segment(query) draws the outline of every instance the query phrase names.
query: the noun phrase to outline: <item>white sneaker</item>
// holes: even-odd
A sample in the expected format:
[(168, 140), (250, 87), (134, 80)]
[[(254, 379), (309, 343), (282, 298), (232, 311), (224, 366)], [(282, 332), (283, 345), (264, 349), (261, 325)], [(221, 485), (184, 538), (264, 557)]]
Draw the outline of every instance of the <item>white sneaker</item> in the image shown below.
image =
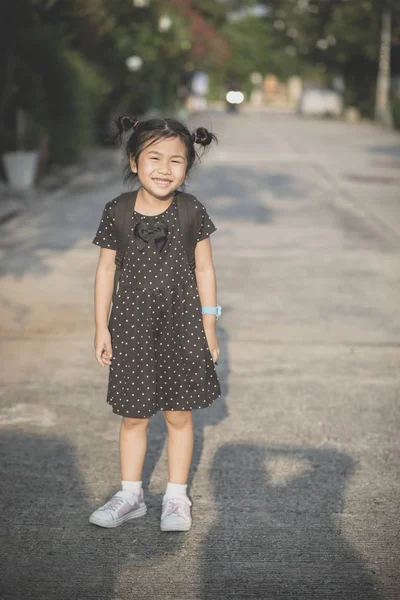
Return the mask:
[(184, 496), (175, 497), (171, 498), (164, 495), (162, 504), (161, 527), (161, 531), (188, 531), (191, 527), (192, 521), (190, 508), (192, 504), (188, 497)]
[(109, 528), (116, 527), (125, 521), (137, 518), (143, 516), (147, 513), (147, 508), (144, 502), (143, 493), (142, 489), (140, 493), (140, 498), (129, 490), (122, 490), (113, 495), (109, 501), (90, 515), (89, 519), (90, 523), (103, 527)]

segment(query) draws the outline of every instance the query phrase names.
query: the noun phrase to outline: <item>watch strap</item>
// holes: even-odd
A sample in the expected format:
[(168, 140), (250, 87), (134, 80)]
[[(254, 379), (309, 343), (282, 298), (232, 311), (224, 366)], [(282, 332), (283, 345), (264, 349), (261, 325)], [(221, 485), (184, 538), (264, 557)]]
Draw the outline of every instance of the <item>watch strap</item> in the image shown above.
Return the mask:
[(212, 314), (216, 315), (217, 321), (220, 316), (221, 316), (222, 312), (222, 307), (218, 304), (214, 306), (202, 306), (202, 314)]

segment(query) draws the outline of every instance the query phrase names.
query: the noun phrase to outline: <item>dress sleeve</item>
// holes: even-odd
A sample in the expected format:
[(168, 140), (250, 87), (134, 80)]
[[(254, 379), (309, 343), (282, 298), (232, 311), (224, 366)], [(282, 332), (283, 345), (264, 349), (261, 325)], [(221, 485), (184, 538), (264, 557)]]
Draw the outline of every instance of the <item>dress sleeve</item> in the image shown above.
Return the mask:
[(118, 246), (117, 241), (117, 237), (114, 224), (115, 220), (113, 208), (114, 205), (112, 201), (111, 201), (106, 203), (103, 212), (100, 223), (92, 243), (108, 249), (117, 250)]
[(217, 229), (213, 222), (209, 216), (206, 209), (203, 205), (199, 203), (201, 212), (201, 215), (199, 221), (200, 223), (200, 227), (198, 232), (197, 241), (198, 242), (206, 238), (210, 235), (217, 230)]

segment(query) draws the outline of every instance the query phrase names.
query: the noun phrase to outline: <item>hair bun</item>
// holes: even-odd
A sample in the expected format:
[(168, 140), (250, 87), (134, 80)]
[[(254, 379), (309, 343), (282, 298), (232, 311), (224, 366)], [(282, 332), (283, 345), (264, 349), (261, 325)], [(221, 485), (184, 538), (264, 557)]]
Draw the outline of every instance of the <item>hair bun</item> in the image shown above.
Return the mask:
[(128, 116), (119, 116), (115, 122), (115, 123), (117, 127), (119, 134), (120, 135), (124, 132), (128, 131), (133, 128), (134, 130), (139, 125), (139, 121), (136, 119), (132, 118)]
[(123, 140), (123, 134), (128, 131), (133, 129), (133, 133), (140, 123), (140, 121), (136, 119), (132, 118), (128, 116), (120, 116), (114, 120), (114, 126), (116, 127), (116, 131), (113, 137), (114, 139), (118, 139), (121, 144)]
[(138, 126), (139, 122), (137, 119), (132, 119), (132, 118), (128, 116), (124, 116), (120, 118), (120, 123), (124, 131), (127, 131), (132, 128), (134, 129)]
[(208, 146), (214, 140), (216, 140), (216, 136), (210, 132), (204, 127), (199, 127), (193, 132), (192, 137), (194, 143), (204, 146)]

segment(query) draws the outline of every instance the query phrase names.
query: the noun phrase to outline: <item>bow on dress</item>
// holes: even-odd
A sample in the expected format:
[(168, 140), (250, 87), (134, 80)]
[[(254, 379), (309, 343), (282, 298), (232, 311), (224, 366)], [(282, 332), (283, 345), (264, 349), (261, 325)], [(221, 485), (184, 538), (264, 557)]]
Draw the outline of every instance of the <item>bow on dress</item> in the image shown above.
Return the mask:
[(138, 248), (141, 252), (152, 239), (155, 246), (160, 253), (167, 243), (169, 231), (167, 223), (160, 219), (154, 226), (141, 222), (137, 223), (134, 229), (134, 238)]

